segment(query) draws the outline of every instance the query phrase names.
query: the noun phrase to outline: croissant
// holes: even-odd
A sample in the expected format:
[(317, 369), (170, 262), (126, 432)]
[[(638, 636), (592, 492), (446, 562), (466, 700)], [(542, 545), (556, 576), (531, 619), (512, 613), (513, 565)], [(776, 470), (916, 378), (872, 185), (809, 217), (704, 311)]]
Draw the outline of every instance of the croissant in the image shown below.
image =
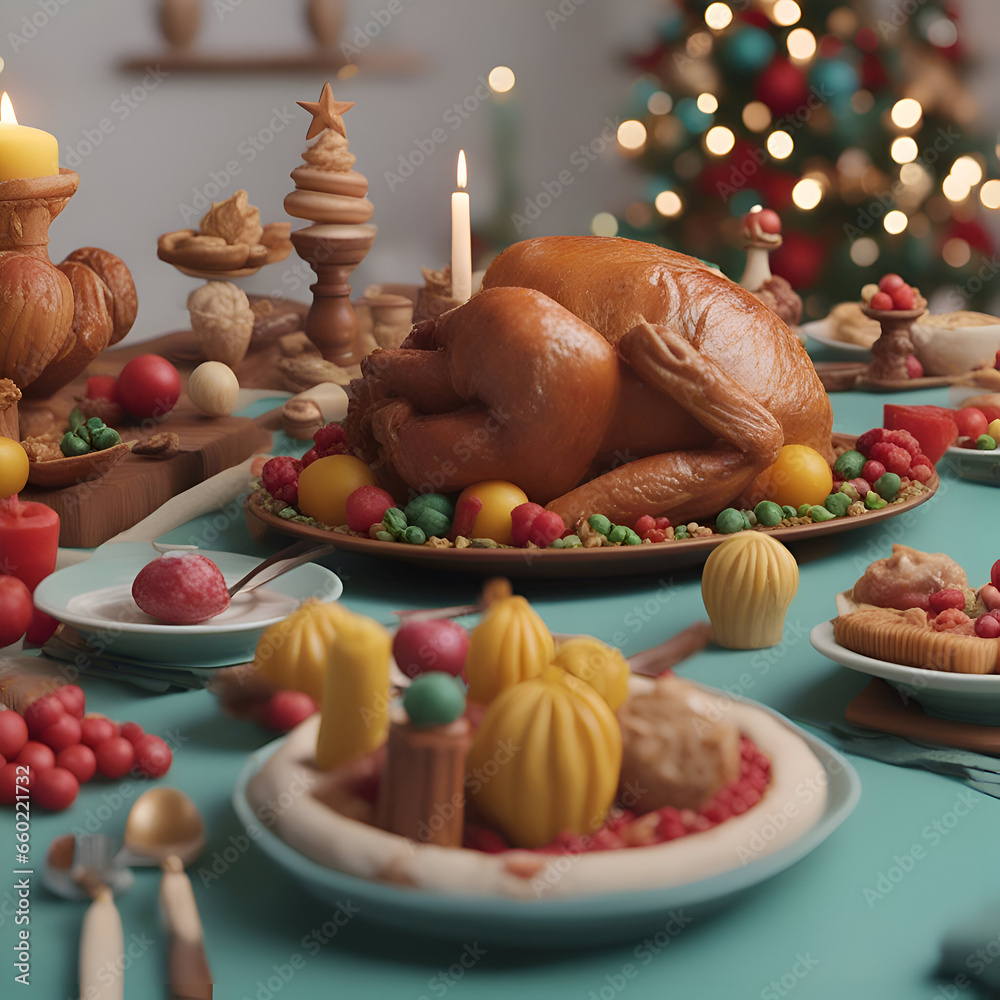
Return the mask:
[(486, 478), (507, 478), (570, 523), (595, 511), (627, 525), (643, 514), (666, 515), (681, 521), (713, 514), (727, 505), (749, 506), (762, 498), (769, 470), (784, 442), (810, 445), (832, 460), (830, 401), (796, 335), (753, 295), (693, 258), (641, 242), (597, 237), (554, 237), (527, 241), (508, 248), (488, 267), (480, 294), (442, 317), (417, 325), (399, 350), (375, 352), (362, 367), (363, 379), (353, 384), (346, 431), (357, 455), (372, 464), (389, 490), (452, 491)]

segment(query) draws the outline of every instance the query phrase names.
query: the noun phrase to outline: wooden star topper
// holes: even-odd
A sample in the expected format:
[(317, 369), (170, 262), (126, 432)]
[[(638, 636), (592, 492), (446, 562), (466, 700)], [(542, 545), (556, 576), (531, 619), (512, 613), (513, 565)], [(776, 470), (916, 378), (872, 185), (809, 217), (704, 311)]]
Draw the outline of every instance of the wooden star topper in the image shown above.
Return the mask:
[(334, 99), (330, 82), (325, 82), (319, 100), (315, 102), (297, 102), (301, 107), (314, 116), (306, 135), (306, 140), (311, 139), (327, 128), (333, 129), (346, 138), (346, 133), (341, 115), (352, 108), (355, 102), (339, 102)]

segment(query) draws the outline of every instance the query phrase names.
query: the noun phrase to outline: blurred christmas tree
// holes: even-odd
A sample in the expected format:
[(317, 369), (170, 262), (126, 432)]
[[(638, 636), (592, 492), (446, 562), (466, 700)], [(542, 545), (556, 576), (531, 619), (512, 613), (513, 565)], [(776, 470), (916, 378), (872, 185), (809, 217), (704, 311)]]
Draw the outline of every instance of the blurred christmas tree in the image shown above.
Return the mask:
[(784, 245), (771, 256), (771, 267), (803, 295), (806, 319), (824, 316), (837, 301), (857, 298), (862, 285), (894, 270), (929, 296), (936, 291), (935, 309), (983, 308), (1000, 290), (989, 281), (1000, 272), (991, 238), (981, 221), (983, 209), (1000, 207), (995, 140), (978, 131), (976, 103), (959, 79), (964, 67), (956, 5), (935, 0), (904, 0), (880, 18), (867, 3), (825, 0), (736, 0), (731, 4), (680, 0), (663, 22), (655, 46), (631, 60), (641, 74), (632, 87), (632, 117), (619, 127), (619, 148), (650, 174), (642, 200), (629, 205), (618, 225), (619, 235), (660, 243), (716, 262), (738, 280), (744, 261), (739, 234), (741, 216), (757, 203), (777, 210), (784, 221)]

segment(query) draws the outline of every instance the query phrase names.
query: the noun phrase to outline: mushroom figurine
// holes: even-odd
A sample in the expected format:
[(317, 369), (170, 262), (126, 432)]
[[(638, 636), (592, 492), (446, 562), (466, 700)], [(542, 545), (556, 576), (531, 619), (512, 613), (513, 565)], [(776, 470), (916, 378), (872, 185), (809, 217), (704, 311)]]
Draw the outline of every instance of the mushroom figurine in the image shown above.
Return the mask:
[(741, 232), (747, 254), (746, 265), (739, 284), (758, 298), (791, 327), (799, 323), (802, 311), (802, 300), (783, 277), (772, 275), (769, 263), (769, 254), (782, 245), (781, 220), (774, 210), (757, 207), (744, 216)]

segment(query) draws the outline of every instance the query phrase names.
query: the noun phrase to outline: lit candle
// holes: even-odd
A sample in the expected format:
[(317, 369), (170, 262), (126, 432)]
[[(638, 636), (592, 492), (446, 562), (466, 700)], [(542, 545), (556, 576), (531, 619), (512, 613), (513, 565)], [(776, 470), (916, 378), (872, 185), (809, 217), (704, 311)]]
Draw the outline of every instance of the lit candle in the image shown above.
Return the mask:
[[(43, 503), (22, 502), (15, 496), (0, 501), (0, 573), (12, 575), (21, 580), (32, 593), (41, 580), (54, 571), (58, 550), (60, 523), (58, 513)], [(26, 642), (40, 645), (50, 637), (58, 623), (36, 609), (26, 636)]]
[(54, 136), (42, 130), (18, 124), (9, 96), (5, 91), (0, 99), (0, 181), (54, 175), (59, 173), (58, 156), (58, 142)]
[(452, 248), (451, 257), (452, 297), (457, 300), (464, 301), (470, 298), (472, 291), (471, 226), (469, 194), (464, 190), (467, 183), (467, 171), (464, 150), (459, 153), (457, 172), (457, 184), (460, 190), (452, 193)]

